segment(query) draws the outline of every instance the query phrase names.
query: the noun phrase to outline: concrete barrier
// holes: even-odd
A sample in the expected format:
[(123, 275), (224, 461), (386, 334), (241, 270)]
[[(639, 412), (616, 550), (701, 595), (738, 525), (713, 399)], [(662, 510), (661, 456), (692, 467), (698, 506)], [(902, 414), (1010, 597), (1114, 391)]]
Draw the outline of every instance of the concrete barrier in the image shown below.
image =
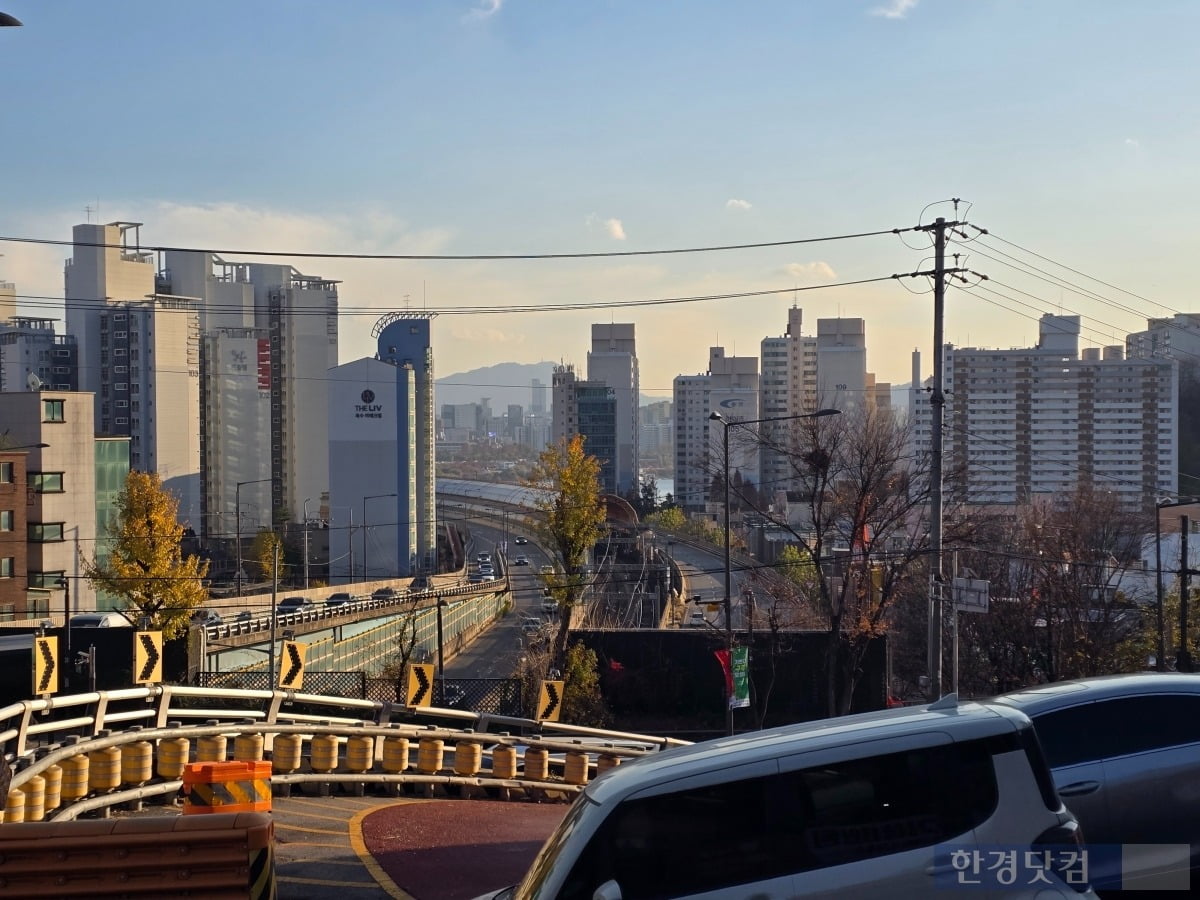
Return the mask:
[(0, 896), (8, 900), (57, 897), (74, 898), (203, 896), (207, 898), (241, 898), (272, 900), (276, 897), (273, 852), (273, 821), (266, 813), (223, 814), (11, 824), (0, 829)]

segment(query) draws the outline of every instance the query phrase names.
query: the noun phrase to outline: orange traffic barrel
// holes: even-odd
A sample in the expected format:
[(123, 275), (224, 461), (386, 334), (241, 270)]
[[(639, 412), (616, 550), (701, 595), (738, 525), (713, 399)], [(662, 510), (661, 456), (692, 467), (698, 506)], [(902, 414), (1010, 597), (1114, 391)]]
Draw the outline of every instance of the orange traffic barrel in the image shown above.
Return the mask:
[(183, 814), (199, 814), (253, 812), (269, 812), (272, 806), (270, 782), (272, 767), (270, 762), (258, 761), (232, 761), (228, 762), (198, 762), (187, 765), (183, 773)]

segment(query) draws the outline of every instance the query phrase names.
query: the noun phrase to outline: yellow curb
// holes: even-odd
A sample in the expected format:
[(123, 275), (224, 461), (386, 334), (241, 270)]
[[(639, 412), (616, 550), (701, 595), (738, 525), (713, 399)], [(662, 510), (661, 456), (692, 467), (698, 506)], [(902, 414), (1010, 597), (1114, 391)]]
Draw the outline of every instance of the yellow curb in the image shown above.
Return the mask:
[(349, 823), (349, 835), (351, 846), (371, 875), (383, 890), (396, 900), (417, 900), (400, 888), (382, 868), (366, 848), (362, 833), (361, 823), (366, 816), (377, 811), (395, 806), (426, 802), (432, 802), (424, 800), (399, 800), (362, 810), (353, 816)]

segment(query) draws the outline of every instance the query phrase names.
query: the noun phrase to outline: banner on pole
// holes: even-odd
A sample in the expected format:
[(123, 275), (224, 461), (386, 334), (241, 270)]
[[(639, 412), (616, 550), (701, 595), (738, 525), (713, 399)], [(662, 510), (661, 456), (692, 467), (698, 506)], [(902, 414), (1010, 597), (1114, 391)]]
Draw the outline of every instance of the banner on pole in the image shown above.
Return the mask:
[(750, 706), (749, 691), (749, 647), (741, 646), (733, 649), (732, 656), (732, 690), (730, 694), (730, 708), (745, 708)]

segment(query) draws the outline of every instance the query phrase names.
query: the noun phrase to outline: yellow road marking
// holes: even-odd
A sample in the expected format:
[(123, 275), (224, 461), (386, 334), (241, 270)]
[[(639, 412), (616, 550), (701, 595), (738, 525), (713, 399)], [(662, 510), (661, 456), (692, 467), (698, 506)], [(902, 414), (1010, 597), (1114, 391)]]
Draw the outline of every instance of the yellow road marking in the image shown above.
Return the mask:
[(383, 890), (396, 900), (416, 900), (401, 889), (386, 873), (366, 848), (362, 833), (362, 820), (369, 814), (377, 810), (394, 806), (433, 801), (419, 800), (399, 800), (362, 810), (353, 817), (349, 824), (351, 846), (369, 872)]
[(290, 858), (285, 862), (289, 865), (296, 865), (308, 863), (317, 863), (323, 865), (338, 865), (351, 866), (357, 868), (363, 867), (361, 861), (356, 858), (352, 860), (348, 859), (341, 859), (325, 857), (299, 857), (295, 858)]
[(277, 821), (275, 824), (276, 829), (285, 829), (291, 831), (298, 831), (310, 833), (343, 836), (347, 835), (347, 830), (335, 830), (295, 825)]
[[(282, 847), (320, 847), (345, 851), (345, 845), (302, 840), (295, 840), (277, 839)], [(291, 862), (288, 860), (283, 860), (283, 862)]]
[(292, 797), (290, 798), (279, 798), (281, 806), (285, 807), (290, 804), (315, 806), (319, 808), (327, 810), (332, 806), (337, 807), (340, 802), (347, 802), (348, 809), (361, 809), (363, 803), (373, 803), (376, 798), (337, 798), (333, 797), (321, 799), (311, 798)]
[(336, 816), (329, 816), (295, 810), (278, 809), (278, 804), (273, 811), (277, 818), (280, 814), (285, 816), (292, 815), (308, 819), (314, 819), (326, 821), (337, 822), (345, 825), (349, 823), (350, 815)]

